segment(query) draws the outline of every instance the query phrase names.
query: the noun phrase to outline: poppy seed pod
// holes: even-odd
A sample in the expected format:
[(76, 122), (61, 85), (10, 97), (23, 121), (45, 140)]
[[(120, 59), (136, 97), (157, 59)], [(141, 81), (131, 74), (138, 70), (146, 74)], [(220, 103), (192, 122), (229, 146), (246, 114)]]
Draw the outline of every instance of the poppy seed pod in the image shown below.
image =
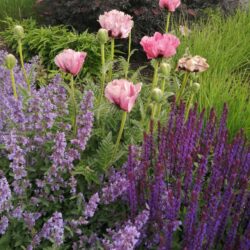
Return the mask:
[(160, 74), (161, 72), (164, 76), (168, 76), (170, 74), (171, 68), (170, 64), (168, 63), (161, 63), (159, 71), (160, 71)]
[(8, 54), (5, 58), (5, 65), (9, 70), (13, 70), (13, 69), (16, 65), (17, 61), (14, 55), (10, 54)]
[(103, 44), (107, 43), (108, 39), (109, 39), (108, 32), (106, 29), (101, 28), (101, 30), (100, 28), (97, 34), (97, 38), (100, 43)]
[(163, 94), (162, 90), (158, 88), (154, 88), (152, 92), (152, 100), (156, 102), (160, 102), (162, 100)]
[(24, 30), (22, 26), (18, 25), (16, 25), (13, 30), (15, 35), (18, 40), (20, 40), (24, 38)]

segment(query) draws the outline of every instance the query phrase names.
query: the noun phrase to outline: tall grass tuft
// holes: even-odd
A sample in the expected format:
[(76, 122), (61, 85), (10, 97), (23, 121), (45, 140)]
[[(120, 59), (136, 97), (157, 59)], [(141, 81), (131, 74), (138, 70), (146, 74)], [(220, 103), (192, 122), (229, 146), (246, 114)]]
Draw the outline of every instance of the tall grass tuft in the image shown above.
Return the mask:
[(33, 8), (35, 1), (36, 0), (1, 0), (0, 3), (0, 20), (2, 20), (7, 17), (11, 17), (15, 19), (20, 19), (29, 17), (33, 15)]
[(210, 67), (208, 71), (201, 75), (201, 90), (196, 97), (199, 104), (199, 108), (208, 110), (213, 106), (219, 114), (222, 111), (223, 103), (227, 102), (229, 109), (228, 126), (231, 137), (242, 127), (245, 131), (249, 139), (250, 137), (250, 41), (250, 12), (239, 10), (235, 15), (225, 18), (216, 11), (212, 14), (207, 22), (198, 23), (192, 27), (192, 32), (188, 38), (182, 39), (182, 43), (178, 54), (176, 58), (178, 58), (184, 53), (186, 48), (188, 47), (192, 55), (200, 55), (207, 58)]

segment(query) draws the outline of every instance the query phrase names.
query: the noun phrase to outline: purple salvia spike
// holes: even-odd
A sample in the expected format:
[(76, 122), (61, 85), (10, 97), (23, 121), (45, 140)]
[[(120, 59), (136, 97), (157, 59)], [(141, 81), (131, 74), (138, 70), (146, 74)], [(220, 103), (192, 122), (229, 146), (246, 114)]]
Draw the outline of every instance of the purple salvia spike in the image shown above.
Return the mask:
[(137, 200), (138, 200), (137, 197), (136, 184), (134, 168), (135, 170), (135, 159), (136, 155), (135, 154), (135, 150), (133, 150), (133, 148), (130, 144), (129, 148), (129, 152), (127, 168), (127, 177), (129, 182), (128, 193), (130, 208), (131, 213), (131, 217), (134, 218), (137, 211), (137, 205), (138, 207)]

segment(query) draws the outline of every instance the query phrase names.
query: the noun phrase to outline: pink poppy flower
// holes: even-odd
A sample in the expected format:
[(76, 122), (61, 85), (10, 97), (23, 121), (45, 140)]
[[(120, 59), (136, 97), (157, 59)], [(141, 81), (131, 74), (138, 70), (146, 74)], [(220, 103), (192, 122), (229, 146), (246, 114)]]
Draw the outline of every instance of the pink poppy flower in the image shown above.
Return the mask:
[(65, 49), (65, 50), (57, 55), (54, 60), (56, 65), (63, 71), (71, 74), (75, 76), (76, 75), (79, 73), (85, 61), (87, 54), (86, 52), (77, 52), (71, 49)]
[(176, 50), (180, 43), (179, 39), (175, 36), (171, 34), (162, 34), (158, 32), (156, 32), (153, 37), (144, 36), (141, 41), (140, 43), (147, 55), (147, 58), (150, 59), (161, 57), (169, 58), (176, 54)]
[(180, 6), (181, 2), (180, 0), (161, 0), (159, 1), (159, 5), (161, 8), (165, 8), (168, 9), (169, 12), (174, 12), (176, 9), (177, 8)]
[(138, 96), (140, 91), (141, 91), (141, 83), (139, 83), (135, 85), (132, 83), (124, 79), (119, 79), (121, 80), (113, 80), (112, 82), (108, 83), (105, 89), (105, 96), (110, 102), (115, 104), (119, 106), (122, 109), (127, 112), (130, 112), (132, 109)]
[(123, 12), (116, 10), (111, 10), (113, 11), (105, 12), (104, 15), (100, 15), (99, 18), (98, 22), (100, 23), (101, 27), (107, 30), (108, 30), (109, 36), (115, 38), (127, 38), (129, 35), (134, 24), (134, 23), (131, 16), (126, 14)]

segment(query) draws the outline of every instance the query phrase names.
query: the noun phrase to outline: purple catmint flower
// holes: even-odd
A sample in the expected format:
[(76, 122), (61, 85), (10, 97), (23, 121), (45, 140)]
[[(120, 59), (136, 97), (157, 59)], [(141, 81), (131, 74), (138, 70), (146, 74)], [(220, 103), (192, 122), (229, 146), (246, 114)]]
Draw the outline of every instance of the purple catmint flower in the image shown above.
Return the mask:
[(15, 130), (12, 130), (9, 135), (4, 136), (4, 138), (5, 146), (9, 153), (8, 158), (11, 160), (10, 167), (13, 171), (14, 177), (15, 180), (19, 180), (27, 176), (27, 172), (25, 168), (26, 161), (25, 158), (25, 152), (18, 144), (18, 137)]
[(147, 210), (143, 210), (135, 219), (133, 224), (130, 220), (124, 225), (116, 232), (109, 230), (107, 231), (110, 231), (112, 235), (112, 242), (109, 241), (111, 240), (104, 240), (104, 244), (108, 249), (117, 250), (129, 250), (134, 249), (136, 245), (140, 239), (142, 230), (148, 221), (149, 217), (149, 211)]
[(128, 189), (129, 185), (129, 182), (126, 177), (124, 173), (119, 172), (115, 172), (110, 178), (110, 180), (108, 184), (102, 188), (101, 193), (101, 199), (102, 203), (107, 204), (108, 204), (115, 201), (118, 197), (122, 196)]
[(7, 210), (8, 211), (10, 207), (11, 191), (7, 180), (4, 176), (0, 176), (0, 213)]
[(48, 239), (53, 239), (56, 245), (59, 246), (63, 244), (64, 232), (64, 224), (62, 216), (63, 215), (59, 212), (55, 212), (49, 220), (43, 225), (42, 229), (39, 234), (38, 234), (40, 238)]
[(36, 221), (42, 216), (42, 214), (38, 212), (33, 213), (31, 212), (24, 211), (23, 214), (23, 219), (29, 230), (33, 230), (32, 229), (35, 225)]
[(77, 179), (72, 175), (69, 180), (69, 185), (71, 189), (70, 191), (72, 195), (75, 195), (76, 193)]
[(5, 233), (8, 228), (9, 224), (9, 220), (6, 216), (2, 216), (0, 219), (0, 235), (6, 234)]
[(12, 210), (11, 215), (12, 217), (18, 219), (18, 220), (22, 218), (23, 212), (23, 210), (21, 206), (20, 206), (16, 207), (16, 208)]
[(100, 201), (99, 195), (98, 193), (94, 193), (96, 194), (92, 195), (88, 203), (86, 204), (84, 212), (84, 215), (86, 219), (93, 217), (93, 215), (94, 215), (98, 205)]
[(65, 153), (67, 145), (65, 133), (63, 132), (57, 132), (56, 136), (55, 137), (54, 142), (55, 144), (53, 149), (53, 153), (51, 157), (54, 165), (59, 168), (60, 167), (64, 167), (65, 165)]
[(92, 91), (86, 91), (84, 95), (83, 99), (80, 105), (80, 109), (79, 113), (77, 117), (77, 134), (76, 138), (71, 141), (72, 144), (80, 148), (78, 149), (84, 150), (86, 146), (87, 142), (90, 137), (91, 132), (92, 130), (94, 118), (93, 113), (90, 111), (93, 107), (93, 96), (94, 96)]

